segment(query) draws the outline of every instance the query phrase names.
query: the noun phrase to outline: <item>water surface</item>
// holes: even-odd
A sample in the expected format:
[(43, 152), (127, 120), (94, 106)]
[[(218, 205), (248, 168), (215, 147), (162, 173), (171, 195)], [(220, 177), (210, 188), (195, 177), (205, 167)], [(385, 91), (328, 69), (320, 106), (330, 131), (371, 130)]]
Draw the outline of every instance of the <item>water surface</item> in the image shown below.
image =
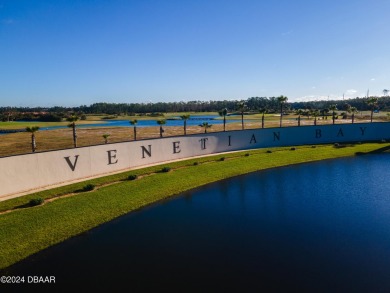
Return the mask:
[[(129, 122), (129, 120), (102, 120), (102, 123), (81, 124), (77, 124), (77, 128), (82, 128), (105, 127), (134, 127)], [(220, 116), (212, 115), (206, 115), (202, 116), (194, 116), (187, 120), (187, 126), (198, 126), (205, 122), (209, 123), (211, 125), (218, 125), (223, 124), (223, 119), (215, 119)], [(157, 118), (154, 120), (138, 120), (136, 127), (155, 127), (159, 126), (156, 121), (162, 118)], [(175, 119), (167, 119), (166, 124), (162, 127), (168, 127), (175, 126), (184, 127), (184, 121), (178, 117)], [(40, 130), (49, 130), (69, 128), (66, 126), (48, 126), (46, 127), (41, 127)], [(238, 119), (226, 120), (226, 124), (231, 123), (238, 122), (242, 121)], [(25, 122), (24, 120), (19, 122)]]
[(12, 267), (8, 272), (14, 274), (55, 275), (58, 285), (70, 289), (85, 287), (89, 290), (107, 290), (120, 292), (121, 288), (127, 288), (129, 292), (148, 291), (196, 291), (279, 292), (390, 292), (390, 188), (389, 179), (390, 153), (318, 162), (263, 171), (218, 182), (185, 193), (180, 196), (124, 216), (38, 254)]

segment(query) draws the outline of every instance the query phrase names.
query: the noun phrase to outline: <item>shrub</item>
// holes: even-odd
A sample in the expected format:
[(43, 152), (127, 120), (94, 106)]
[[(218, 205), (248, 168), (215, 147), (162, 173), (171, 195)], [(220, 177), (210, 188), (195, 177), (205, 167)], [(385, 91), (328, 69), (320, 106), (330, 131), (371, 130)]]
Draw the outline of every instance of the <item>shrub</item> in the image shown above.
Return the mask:
[(196, 166), (200, 164), (198, 162), (194, 162), (193, 165)]
[(87, 184), (87, 185), (83, 187), (82, 191), (91, 191), (95, 189), (95, 185), (91, 184)]
[(272, 151), (271, 150), (267, 150), (266, 153), (272, 153)]
[(339, 147), (340, 146), (339, 143), (334, 143), (334, 147)]
[(130, 174), (132, 175), (128, 175), (127, 179), (129, 180), (133, 180), (137, 179), (138, 176), (135, 174)]
[(289, 150), (297, 150), (295, 149), (297, 148), (293, 147)]
[(247, 157), (251, 154), (248, 153), (246, 153), (245, 156)]
[(225, 157), (222, 157), (218, 160), (223, 161), (225, 160)]
[(44, 201), (43, 199), (39, 197), (40, 198), (35, 198), (30, 200), (29, 203), (30, 206), (34, 206), (41, 205)]
[(164, 172), (169, 172), (171, 169), (171, 167), (163, 167), (161, 171)]
[(316, 148), (316, 146), (314, 145), (310, 146), (313, 148)]

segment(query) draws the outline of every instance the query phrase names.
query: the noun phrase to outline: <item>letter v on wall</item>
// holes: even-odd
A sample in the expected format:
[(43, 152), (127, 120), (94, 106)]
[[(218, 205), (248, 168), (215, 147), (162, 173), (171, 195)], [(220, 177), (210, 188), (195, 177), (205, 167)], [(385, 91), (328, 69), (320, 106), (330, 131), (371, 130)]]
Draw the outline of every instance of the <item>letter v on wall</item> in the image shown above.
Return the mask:
[(68, 164), (68, 166), (72, 169), (70, 170), (75, 171), (76, 166), (78, 159), (79, 155), (75, 155), (75, 158), (73, 163), (71, 162), (70, 157), (71, 156), (65, 157), (64, 158)]

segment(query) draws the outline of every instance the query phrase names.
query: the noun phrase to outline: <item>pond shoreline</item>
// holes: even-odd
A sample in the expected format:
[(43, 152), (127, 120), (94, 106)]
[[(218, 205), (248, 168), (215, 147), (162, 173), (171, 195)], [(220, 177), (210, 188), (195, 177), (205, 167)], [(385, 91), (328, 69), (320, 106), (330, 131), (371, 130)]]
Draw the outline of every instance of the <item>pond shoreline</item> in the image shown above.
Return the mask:
[[(332, 146), (285, 148), (244, 151), (231, 154), (221, 154), (214, 156), (163, 164), (172, 168), (171, 172), (161, 172), (162, 166), (158, 166), (136, 170), (71, 185), (37, 193), (1, 203), (0, 207), (14, 202), (14, 206), (20, 205), (35, 197), (52, 198), (65, 193), (80, 190), (87, 184), (96, 184), (96, 190), (81, 193), (54, 201), (44, 205), (20, 210), (0, 215), (2, 226), (0, 230), (0, 246), (2, 250), (0, 254), (0, 264), (3, 269), (35, 253), (55, 244), (80, 234), (120, 216), (145, 207), (188, 190), (213, 182), (240, 175), (260, 170), (327, 159), (352, 156), (357, 152), (367, 153), (390, 145), (386, 143), (370, 143), (347, 146), (343, 148), (336, 148)], [(140, 179), (130, 181), (126, 180), (129, 174), (136, 174)], [(104, 184), (118, 180), (118, 183), (106, 186)], [(131, 196), (123, 196), (131, 189)], [(141, 178), (145, 174), (153, 175)], [(40, 218), (39, 222), (32, 219)], [(31, 239), (28, 243), (24, 239)]]
[(0, 134), (18, 133), (19, 132), (26, 132), (26, 130), (24, 129), (0, 129)]

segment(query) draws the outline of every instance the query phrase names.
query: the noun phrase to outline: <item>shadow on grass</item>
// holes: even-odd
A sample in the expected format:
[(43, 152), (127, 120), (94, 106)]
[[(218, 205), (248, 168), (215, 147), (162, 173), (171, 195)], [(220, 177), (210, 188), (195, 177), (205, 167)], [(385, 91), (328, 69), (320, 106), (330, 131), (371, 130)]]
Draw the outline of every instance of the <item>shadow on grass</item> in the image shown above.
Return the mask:
[(174, 170), (170, 167), (163, 167), (162, 169), (155, 172), (156, 173), (167, 173), (171, 171), (172, 170)]
[(21, 209), (33, 207), (42, 205), (43, 203), (44, 205), (44, 199), (40, 198), (35, 198), (33, 199), (32, 199), (27, 203), (16, 206), (12, 209), (11, 210)]
[(390, 146), (386, 146), (386, 147), (379, 148), (375, 150), (367, 152), (356, 152), (355, 155), (360, 156), (360, 155), (377, 154), (386, 152), (390, 150)]
[(21, 209), (27, 208), (31, 207), (30, 203), (24, 203), (26, 204), (19, 205), (12, 208), (12, 210)]
[(72, 192), (76, 193), (80, 193), (85, 192), (82, 188), (75, 190)]
[(344, 144), (339, 143), (335, 143), (333, 146), (335, 147), (333, 148), (342, 148), (349, 147), (353, 147), (356, 145), (352, 143), (342, 143)]

